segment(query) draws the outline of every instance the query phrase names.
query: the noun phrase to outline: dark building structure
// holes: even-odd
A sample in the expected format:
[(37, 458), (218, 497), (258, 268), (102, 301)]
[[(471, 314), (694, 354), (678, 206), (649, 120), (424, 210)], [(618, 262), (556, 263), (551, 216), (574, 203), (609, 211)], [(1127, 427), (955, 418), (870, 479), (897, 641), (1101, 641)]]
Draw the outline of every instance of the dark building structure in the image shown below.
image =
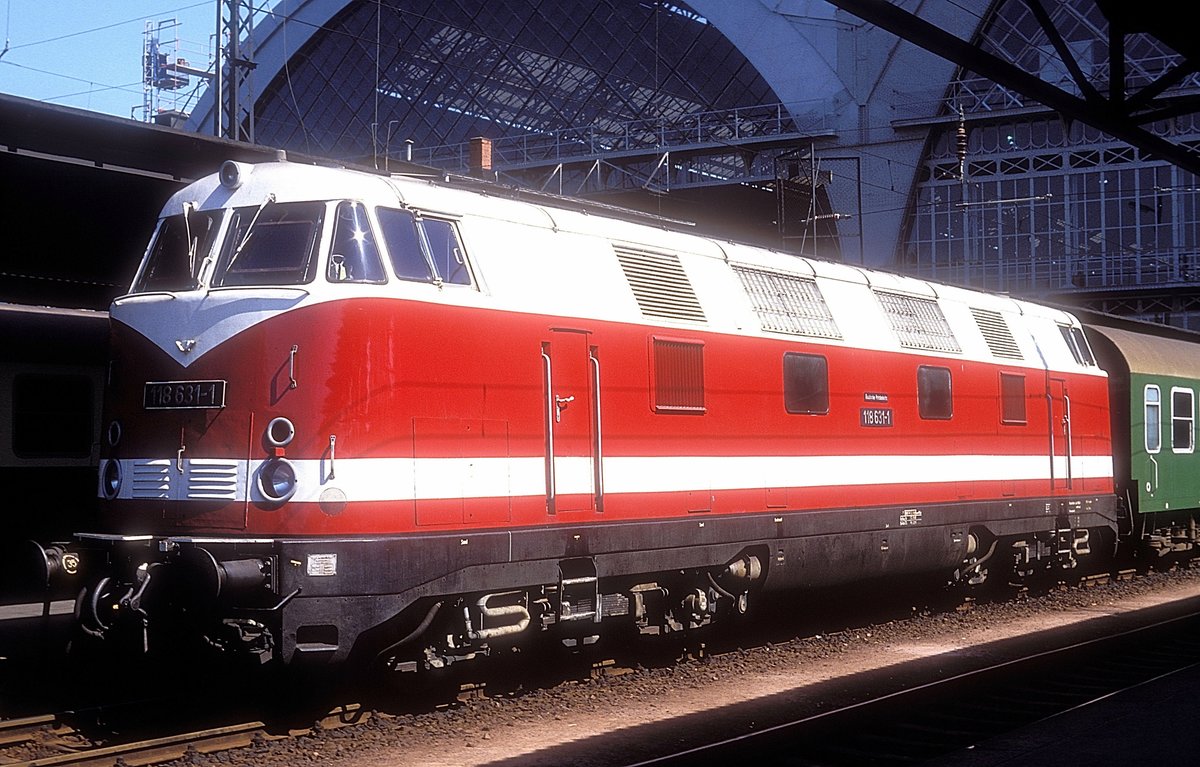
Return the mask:
[[(485, 174), (504, 184), (603, 199), (690, 221), (706, 233), (854, 263), (899, 269), (931, 278), (1200, 328), (1200, 224), (1197, 220), (1200, 83), (1192, 44), (1162, 14), (1130, 14), (1128, 5), (1107, 0), (969, 0), (953, 3), (845, 0), (561, 0), (282, 0), (268, 5), (222, 0), (222, 6), (242, 7), (234, 64), (187, 109), (193, 140), (167, 130), (176, 142), (207, 147), (182, 155), (198, 161), (179, 171), (177, 149), (159, 150), (160, 137), (129, 139), (149, 160), (94, 163), (89, 151), (67, 152), (92, 168), (56, 163), (54, 189), (30, 191), (29, 182), (46, 179), (45, 165), (26, 156), (7, 158), (18, 174), (4, 188), (22, 191), (14, 222), (63, 201), (59, 189), (73, 189), (82, 232), (121, 216), (145, 223), (173, 185), (239, 151), (271, 158), (275, 149), (393, 172), (405, 160), (450, 172)], [(34, 271), (29, 260), (9, 256), (0, 286), (56, 280), (109, 281), (112, 292), (129, 276), (105, 266), (115, 254), (89, 252), (82, 233), (72, 232), (63, 257)], [(98, 147), (126, 129), (120, 120), (72, 117), (64, 123)], [(138, 230), (112, 246), (126, 266), (147, 232)], [(116, 188), (97, 167), (140, 167), (137, 193), (127, 172)], [(231, 125), (258, 145), (205, 143), (202, 136), (227, 133)], [(43, 294), (71, 297), (78, 291), (65, 281)]]

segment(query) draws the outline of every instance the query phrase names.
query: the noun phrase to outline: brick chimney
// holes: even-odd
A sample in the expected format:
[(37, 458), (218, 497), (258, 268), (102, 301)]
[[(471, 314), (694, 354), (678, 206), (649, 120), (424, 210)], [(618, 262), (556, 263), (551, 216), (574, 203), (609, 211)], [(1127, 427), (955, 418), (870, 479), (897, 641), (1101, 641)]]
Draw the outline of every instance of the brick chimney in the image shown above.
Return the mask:
[(470, 172), (477, 177), (493, 177), (492, 166), (492, 140), (484, 137), (476, 137), (469, 140), (469, 160)]

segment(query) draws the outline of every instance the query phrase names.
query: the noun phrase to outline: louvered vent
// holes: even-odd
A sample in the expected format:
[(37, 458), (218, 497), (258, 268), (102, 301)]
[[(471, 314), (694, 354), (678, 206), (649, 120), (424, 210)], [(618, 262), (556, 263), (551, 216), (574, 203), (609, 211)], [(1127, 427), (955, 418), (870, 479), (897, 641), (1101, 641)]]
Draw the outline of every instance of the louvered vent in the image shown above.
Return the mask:
[(768, 270), (741, 264), (732, 264), (733, 271), (738, 274), (758, 316), (762, 330), (817, 337), (838, 339), (842, 336), (814, 279), (782, 271)]
[(169, 499), (171, 495), (171, 480), (172, 462), (168, 459), (135, 460), (132, 469), (132, 497), (139, 499)]
[(642, 313), (647, 316), (698, 322), (705, 322), (705, 315), (676, 254), (649, 251), (614, 245), (613, 247)]
[(181, 475), (177, 462), (171, 459), (136, 460), (132, 467), (132, 497), (140, 499), (180, 500), (181, 496), (190, 499), (223, 500), (236, 500), (238, 489), (242, 482), (240, 472), (241, 462), (234, 460), (212, 459), (187, 459)]
[(238, 469), (240, 462), (233, 460), (207, 459), (190, 459), (187, 465), (187, 497), (191, 499), (211, 499), (236, 500), (239, 483)]
[(700, 413), (705, 412), (703, 364), (703, 344), (692, 342), (653, 338), (654, 359), (655, 412)]
[(960, 353), (961, 349), (940, 307), (935, 300), (903, 294), (874, 290), (875, 295), (888, 318), (902, 347), (934, 351)]
[(976, 308), (971, 308), (971, 312), (978, 326), (991, 353), (996, 357), (1021, 360), (1023, 356), (1004, 318), (1000, 312)]

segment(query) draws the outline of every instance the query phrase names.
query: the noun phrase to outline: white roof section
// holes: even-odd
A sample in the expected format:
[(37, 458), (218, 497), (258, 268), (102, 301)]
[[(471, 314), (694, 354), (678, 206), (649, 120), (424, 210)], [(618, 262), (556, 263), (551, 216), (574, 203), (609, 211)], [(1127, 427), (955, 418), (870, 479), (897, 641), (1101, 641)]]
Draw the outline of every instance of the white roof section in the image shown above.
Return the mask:
[(283, 162), (241, 167), (241, 185), (227, 189), (212, 175), (173, 195), (163, 213), (180, 214), (186, 201), (201, 208), (258, 206), (271, 193), (277, 202), (350, 199), (370, 207), (406, 207), (422, 215), (455, 220), (479, 290), (393, 280), (388, 285), (305, 285), (315, 301), (346, 297), (349, 291), (594, 321), (630, 323), (653, 327), (784, 339), (800, 345), (828, 345), (907, 353), (936, 358), (984, 361), (1008, 366), (1101, 373), (1098, 368), (1077, 362), (1059, 327), (1079, 327), (1079, 321), (1064, 311), (1009, 298), (847, 264), (815, 260), (673, 230), (661, 225), (603, 215), (583, 202), (515, 199), (438, 178), (388, 176)]

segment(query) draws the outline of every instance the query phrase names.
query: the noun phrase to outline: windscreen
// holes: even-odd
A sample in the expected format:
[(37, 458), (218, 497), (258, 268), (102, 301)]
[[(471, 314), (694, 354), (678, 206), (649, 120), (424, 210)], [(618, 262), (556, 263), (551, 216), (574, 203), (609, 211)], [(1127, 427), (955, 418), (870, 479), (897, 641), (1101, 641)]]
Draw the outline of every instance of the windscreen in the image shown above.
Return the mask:
[(234, 211), (219, 261), (211, 282), (213, 287), (242, 286), (296, 285), (311, 282), (314, 276), (315, 259), (325, 207), (320, 201), (299, 203), (268, 203), (261, 207), (238, 208)]
[(163, 219), (149, 252), (148, 259), (134, 287), (134, 292), (167, 291), (185, 291), (197, 288), (199, 272), (206, 256), (210, 254), (222, 211), (193, 212), (172, 216)]

